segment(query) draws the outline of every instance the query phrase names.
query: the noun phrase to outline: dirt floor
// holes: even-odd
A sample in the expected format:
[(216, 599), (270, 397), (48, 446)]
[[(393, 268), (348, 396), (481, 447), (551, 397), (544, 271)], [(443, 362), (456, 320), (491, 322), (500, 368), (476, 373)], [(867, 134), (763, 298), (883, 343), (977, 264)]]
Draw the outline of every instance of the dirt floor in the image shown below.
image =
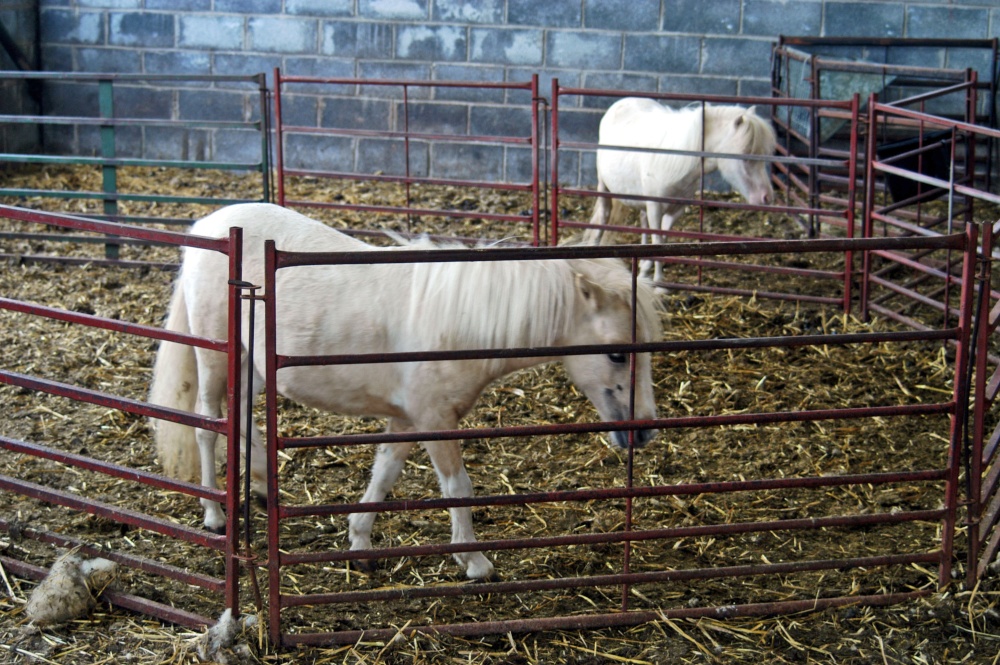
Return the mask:
[[(936, 565), (922, 564), (634, 585), (627, 600), (632, 609), (688, 608), (925, 590), (926, 597), (885, 608), (854, 606), (775, 617), (667, 619), (629, 628), (495, 635), (476, 639), (404, 633), (404, 626), (614, 612), (622, 605), (620, 586), (298, 608), (282, 614), (292, 633), (387, 627), (400, 630), (397, 640), (278, 650), (266, 643), (258, 627), (245, 628), (214, 660), (243, 663), (993, 663), (1000, 661), (1000, 590), (994, 570), (976, 589), (964, 589), (964, 542), (960, 532), (951, 586), (939, 592)], [(662, 353), (654, 358), (654, 381), (661, 416), (732, 414), (944, 401), (952, 394), (952, 354), (939, 344), (912, 343)], [(633, 458), (633, 482), (642, 486), (943, 468), (948, 450), (948, 419), (925, 417), (670, 429)], [(43, 629), (29, 626), (23, 606), (37, 584), (0, 569), (0, 663), (197, 663), (201, 632), (171, 626), (101, 603), (85, 618)], [(940, 545), (941, 523), (917, 521), (894, 526), (787, 531), (777, 529), (722, 537), (694, 536), (632, 544), (631, 571), (655, 571), (935, 551)], [(937, 509), (943, 502), (942, 483), (906, 483), (639, 498), (632, 507), (633, 530)], [(147, 394), (155, 343), (0, 311), (0, 366), (140, 400)], [(464, 457), (478, 495), (622, 486), (626, 480), (627, 458), (597, 434), (469, 441)], [(160, 325), (174, 278), (171, 270), (52, 264), (13, 258), (0, 271), (0, 296), (128, 321)], [(0, 434), (157, 472), (159, 468), (144, 419), (0, 385)], [(895, 330), (887, 321), (863, 322), (832, 309), (733, 295), (672, 292), (664, 295), (663, 333), (667, 341)], [(221, 556), (4, 491), (0, 496), (0, 517), (23, 528), (47, 529), (108, 548), (155, 558), (209, 575), (222, 575)], [(525, 370), (489, 388), (465, 426), (592, 422), (597, 415), (557, 366)], [(68, 490), (198, 527), (202, 511), (191, 497), (159, 493), (50, 462), (2, 452), (0, 474)], [(477, 534), (484, 540), (619, 531), (626, 520), (624, 501), (592, 501), (476, 509)], [(293, 568), (282, 579), (285, 594), (452, 585), (463, 582), (451, 557), (437, 555), (384, 561), (378, 572), (366, 576), (336, 562)], [(281, 490), (288, 506), (355, 502), (365, 488), (371, 449), (299, 450), (282, 457)], [(490, 555), (505, 582), (621, 572), (622, 545), (591, 545), (505, 551)], [(114, 579), (113, 588), (216, 617), (221, 599), (212, 594), (130, 569)], [(448, 541), (448, 514), (427, 510), (379, 516), (375, 533), (377, 547)], [(284, 520), (280, 537), (283, 550), (319, 553), (346, 549), (346, 519), (336, 516)], [(258, 185), (252, 178), (199, 177), (165, 172), (135, 172), (135, 187), (255, 198)], [(326, 415), (283, 401), (280, 426), (286, 435), (380, 431), (382, 422)], [(714, 230), (782, 238), (801, 235), (795, 220), (737, 214), (708, 219)], [(438, 188), (422, 194), (445, 207), (522, 212), (525, 202)], [(400, 499), (438, 496), (435, 478), (425, 455), (415, 452), (392, 496)], [(300, 194), (352, 202), (393, 197), (373, 183), (337, 184), (302, 181)], [(525, 239), (522, 231), (485, 221), (438, 221), (412, 230), (473, 237)], [(43, 238), (4, 240), (3, 252), (23, 257), (57, 251), (96, 259), (104, 253), (101, 244), (59, 245)], [(16, 528), (0, 535), (0, 554), (48, 567), (60, 552), (18, 536)], [(19, 185), (64, 183), (67, 188), (100, 189), (86, 175), (52, 169), (23, 174)], [(363, 215), (324, 213), (335, 226), (407, 229), (397, 218), (373, 224)], [(174, 249), (124, 246), (122, 258), (155, 262), (176, 262)], [(24, 199), (12, 203), (80, 212), (96, 210), (97, 203)], [(201, 207), (162, 204), (154, 214), (190, 218), (205, 213)], [(719, 277), (721, 284), (755, 287), (773, 276)], [(785, 288), (819, 292), (823, 285), (806, 278)], [(570, 202), (564, 213), (584, 221), (586, 204)], [(254, 518), (257, 542), (263, 543), (264, 515)], [(691, 275), (688, 267), (671, 268), (678, 281)], [(803, 265), (802, 257), (777, 257), (786, 264)], [(243, 611), (256, 611), (247, 593)]]

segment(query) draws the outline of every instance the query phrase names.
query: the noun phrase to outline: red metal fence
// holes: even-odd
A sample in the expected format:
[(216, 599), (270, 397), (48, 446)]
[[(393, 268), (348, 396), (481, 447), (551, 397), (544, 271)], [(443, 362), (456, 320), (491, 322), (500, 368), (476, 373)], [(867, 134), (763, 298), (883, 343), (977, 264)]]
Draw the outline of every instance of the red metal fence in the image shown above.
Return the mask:
[[(66, 451), (66, 442), (50, 446), (0, 436), (0, 448), (13, 453), (56, 462), (65, 468), (86, 470), (146, 487), (152, 496), (159, 492), (172, 492), (219, 501), (228, 508), (227, 535), (217, 535), (141, 509), (82, 494), (78, 488), (58, 489), (4, 475), (0, 479), (3, 490), (156, 534), (218, 552), (225, 572), (220, 576), (186, 569), (154, 558), (105, 549), (95, 542), (62, 535), (58, 530), (40, 529), (21, 524), (13, 515), (0, 519), (0, 529), (23, 538), (66, 548), (79, 548), (82, 554), (107, 558), (125, 567), (215, 593), (226, 607), (238, 607), (239, 570), (237, 556), (239, 455), (237, 446), (230, 446), (227, 455), (229, 472), (225, 490), (211, 490), (200, 485), (171, 479), (133, 466), (107, 462), (95, 457)], [(240, 373), (240, 310), (237, 286), (230, 286), (229, 339), (212, 340), (150, 326), (0, 297), (0, 309), (17, 314), (12, 324), (31, 330), (33, 317), (67, 322), (75, 326), (111, 331), (121, 335), (176, 342), (229, 354), (229, 386), (238, 385)], [(228, 436), (229, 441), (238, 442), (239, 402), (230, 392), (227, 418), (208, 418), (49, 378), (0, 369), (0, 383), (136, 415), (195, 426)], [(236, 228), (229, 238), (213, 239), (0, 205), (0, 215), (8, 219), (83, 232), (111, 233), (123, 238), (197, 248), (228, 255), (232, 280), (240, 280), (242, 261), (242, 235)], [(214, 623), (212, 618), (200, 616), (180, 607), (127, 593), (110, 591), (105, 599), (124, 607), (190, 627)], [(6, 569), (28, 578), (41, 579), (47, 570), (7, 556), (0, 556), (0, 561)]]
[[(506, 248), (449, 251), (448, 260), (545, 260), (574, 256), (616, 256), (633, 262), (654, 258), (680, 267), (695, 278), (670, 287), (748, 295), (750, 289), (706, 284), (704, 277), (720, 269), (766, 273), (753, 259), (762, 255), (833, 256), (836, 268), (779, 270), (778, 275), (815, 278), (842, 291), (834, 296), (774, 290), (773, 296), (850, 307), (856, 278), (868, 311), (890, 315), (913, 329), (905, 332), (820, 334), (744, 339), (683, 340), (629, 346), (627, 350), (662, 355), (852, 345), (922, 343), (953, 348), (954, 393), (936, 402), (913, 400), (891, 405), (846, 404), (835, 408), (709, 416), (668, 417), (632, 423), (555, 423), (423, 433), (415, 440), (521, 437), (549, 440), (566, 434), (652, 426), (668, 432), (713, 431), (726, 427), (917, 417), (933, 418), (948, 435), (940, 466), (848, 474), (779, 475), (672, 484), (660, 481), (637, 484), (626, 469), (614, 484), (586, 489), (539, 489), (467, 499), (401, 499), (368, 506), (389, 516), (463, 506), (494, 510), (555, 504), (617, 510), (621, 504), (699, 496), (739, 497), (763, 491), (849, 490), (863, 486), (925, 486), (941, 500), (932, 509), (812, 514), (807, 507), (796, 517), (729, 523), (669, 526), (633, 523), (629, 511), (620, 525), (586, 534), (553, 531), (542, 537), (514, 538), (502, 533), (475, 546), (497, 554), (549, 549), (610, 546), (612, 572), (568, 573), (556, 570), (546, 577), (466, 585), (441, 583), (381, 589), (340, 588), (320, 593), (299, 590), (297, 566), (322, 574), (325, 566), (359, 557), (357, 552), (303, 550), (282, 537), (279, 524), (319, 515), (341, 516), (360, 509), (357, 503), (287, 505), (278, 489), (291, 481), (280, 476), (276, 455), (283, 449), (375, 445), (394, 436), (353, 432), (315, 439), (279, 436), (273, 379), (268, 386), (272, 487), (268, 545), (270, 629), (273, 641), (284, 645), (391, 638), (399, 631), (395, 624), (357, 628), (327, 624), (312, 630), (296, 625), (289, 613), (302, 607), (331, 604), (340, 609), (410, 600), (455, 604), (486, 594), (516, 597), (601, 587), (615, 589), (609, 601), (528, 619), (519, 614), (445, 624), (414, 623), (408, 626), (464, 635), (542, 629), (629, 625), (665, 617), (746, 615), (796, 611), (861, 602), (880, 605), (931, 592), (927, 589), (856, 596), (806, 591), (798, 598), (772, 602), (697, 606), (680, 605), (663, 591), (676, 582), (694, 583), (726, 578), (757, 578), (807, 572), (935, 566), (937, 586), (950, 581), (963, 493), (973, 497), (968, 518), (970, 577), (979, 574), (998, 548), (996, 435), (984, 434), (997, 384), (991, 347), (998, 321), (995, 289), (980, 289), (974, 353), (971, 341), (976, 283), (989, 283), (992, 234), (977, 248), (977, 226), (917, 229), (899, 206), (876, 204), (875, 186), (889, 173), (962, 197), (997, 202), (997, 197), (960, 181), (944, 182), (878, 158), (874, 141), (867, 144), (864, 234), (855, 234), (857, 146), (840, 155), (803, 155), (791, 144), (772, 161), (787, 192), (793, 192), (813, 165), (845, 170), (849, 194), (844, 200), (798, 203), (748, 208), (773, 215), (843, 220), (839, 236), (798, 240), (686, 235), (699, 242), (654, 246)], [(0, 447), (198, 497), (226, 499), (229, 535), (219, 537), (163, 519), (8, 477), (0, 478), (3, 490), (31, 496), (219, 551), (225, 570), (223, 577), (191, 572), (144, 558), (110, 553), (83, 542), (84, 551), (222, 594), (226, 607), (239, 607), (238, 450), (229, 446), (227, 492), (214, 492), (135, 469), (100, 462), (85, 455), (4, 438)], [(630, 553), (646, 547), (671, 548), (694, 538), (758, 537), (769, 533), (814, 534), (826, 530), (928, 523), (939, 525), (907, 551), (854, 552), (832, 559), (790, 555), (785, 561), (709, 565), (695, 561), (683, 567), (654, 570), (632, 567)], [(229, 352), (231, 386), (238, 384), (240, 307), (237, 287), (242, 246), (238, 235), (218, 241), (3, 207), (2, 214), (10, 219), (222, 252), (229, 256), (231, 268), (229, 340), (204, 340), (137, 325), (5, 299), (0, 307), (27, 317), (45, 317)], [(210, 420), (37, 377), (0, 370), (3, 383), (109, 406), (123, 411), (232, 433), (242, 407), (230, 391), (228, 419)], [(557, 176), (560, 151), (593, 151), (593, 141), (562, 140), (558, 130), (567, 97), (607, 96), (618, 93), (561, 88), (555, 82), (552, 103), (552, 238), (566, 228), (586, 226), (561, 217), (559, 196), (592, 196), (591, 191), (560, 186)], [(532, 151), (533, 181), (515, 185), (536, 201), (530, 215), (500, 220), (532, 225), (535, 243), (542, 241), (537, 82), (513, 87), (530, 95), (532, 125), (524, 134), (499, 140)], [(881, 126), (889, 117), (957, 133), (995, 137), (995, 132), (871, 102), (867, 126)], [(312, 260), (325, 263), (440, 260), (442, 255), (395, 251), (324, 257), (274, 253), (274, 271)], [(293, 131), (401, 141), (448, 139), (387, 128), (378, 131), (291, 127), (278, 120), (279, 144)], [(760, 99), (757, 104), (835, 112), (847, 117), (855, 141), (862, 126), (857, 103)], [(117, 593), (112, 601), (185, 625), (212, 623), (210, 618)], [(380, 548), (364, 556), (386, 558), (439, 556), (462, 550), (462, 545), (419, 543)], [(289, 205), (330, 207), (330, 203), (292, 199), (284, 189), (291, 177), (370, 178), (366, 173), (314, 173), (307, 169), (288, 169), (279, 156), (279, 191)], [(486, 183), (407, 173), (384, 175), (402, 186), (452, 184), (484, 187)], [(62, 547), (79, 543), (58, 534), (24, 529), (7, 520), (0, 527)], [(368, 82), (284, 77), (280, 85), (354, 85)], [(0, 562), (18, 574), (38, 578), (42, 570), (6, 556)], [(441, 214), (405, 207), (357, 207), (366, 212)], [(965, 427), (971, 376), (976, 400), (972, 424)], [(271, 313), (276, 307), (272, 274), (263, 291)], [(958, 487), (968, 449), (967, 490)], [(480, 349), (477, 358), (517, 351)], [(905, 301), (890, 307), (882, 288)], [(696, 206), (740, 207), (698, 200)], [(390, 362), (392, 357), (338, 361)], [(667, 599), (650, 606), (642, 596)], [(964, 447), (967, 432), (973, 432), (972, 448)], [(533, 350), (558, 355), (566, 350)]]

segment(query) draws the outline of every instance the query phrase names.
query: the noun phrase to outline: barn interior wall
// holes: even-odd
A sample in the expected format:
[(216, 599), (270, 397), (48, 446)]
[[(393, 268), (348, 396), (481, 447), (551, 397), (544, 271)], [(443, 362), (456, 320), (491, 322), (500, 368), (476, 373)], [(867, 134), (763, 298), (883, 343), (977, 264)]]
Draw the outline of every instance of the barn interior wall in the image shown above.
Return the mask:
[[(49, 71), (196, 74), (254, 74), (280, 67), (285, 74), (305, 76), (483, 81), (521, 81), (540, 74), (542, 95), (548, 97), (553, 77), (565, 86), (728, 95), (769, 96), (771, 45), (779, 35), (831, 36), (987, 38), (1000, 35), (1000, 8), (990, 3), (940, 0), (912, 2), (740, 0), (552, 0), (541, 5), (533, 0), (413, 0), (409, 2), (282, 0), (42, 0), (38, 12), (41, 67)], [(158, 103), (173, 105), (179, 118), (245, 119), (255, 107), (222, 85), (197, 91), (198, 104), (185, 104), (193, 89), (189, 85), (157, 90)], [(133, 149), (141, 156), (170, 153), (170, 134), (146, 134)], [(308, 108), (304, 121), (318, 124), (353, 92), (340, 98), (318, 97)], [(592, 184), (592, 166), (584, 159), (559, 171), (569, 184)], [(204, 146), (205, 158), (228, 160), (239, 146), (214, 135)], [(141, 93), (116, 100), (118, 114), (140, 113), (151, 96)], [(581, 127), (595, 129), (602, 108), (581, 108)], [(472, 106), (495, 107), (504, 100), (486, 98), (459, 100)], [(78, 104), (75, 95), (50, 95), (60, 103)], [(496, 177), (493, 165), (485, 173), (468, 173), (475, 178)], [(466, 115), (454, 114), (454, 123), (467, 123)], [(74, 134), (65, 134), (63, 141), (82, 141)], [(497, 123), (504, 123), (505, 113), (493, 113)], [(86, 145), (69, 145), (64, 148), (88, 151)], [(331, 168), (343, 165), (314, 163), (314, 167)], [(363, 165), (364, 156), (356, 153), (354, 160)]]
[[(28, 65), (38, 65), (38, 0), (10, 0), (0, 4), (0, 29), (4, 34), (3, 44), (0, 48), (0, 68), (16, 70)], [(37, 91), (24, 82), (5, 80), (0, 82), (0, 114), (30, 115), (37, 112)], [(38, 144), (38, 132), (21, 125), (0, 124), (0, 152), (24, 152), (34, 150)]]

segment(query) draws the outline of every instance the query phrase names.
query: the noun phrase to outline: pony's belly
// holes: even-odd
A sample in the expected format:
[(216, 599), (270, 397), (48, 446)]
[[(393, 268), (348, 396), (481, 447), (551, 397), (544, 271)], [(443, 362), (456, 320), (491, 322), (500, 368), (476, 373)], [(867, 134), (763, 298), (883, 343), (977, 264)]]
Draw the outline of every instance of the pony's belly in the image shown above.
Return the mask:
[(369, 365), (346, 367), (312, 367), (290, 368), (279, 373), (277, 389), (280, 394), (302, 405), (343, 415), (397, 417), (402, 415), (402, 410), (394, 403), (392, 388), (394, 384), (391, 377)]

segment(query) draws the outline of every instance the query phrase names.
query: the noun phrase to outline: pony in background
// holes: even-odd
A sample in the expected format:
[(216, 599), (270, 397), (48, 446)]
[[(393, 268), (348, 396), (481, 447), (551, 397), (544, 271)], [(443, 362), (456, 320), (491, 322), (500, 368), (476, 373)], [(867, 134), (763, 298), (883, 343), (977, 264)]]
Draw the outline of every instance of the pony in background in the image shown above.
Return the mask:
[[(775, 152), (776, 138), (772, 125), (755, 113), (755, 109), (731, 105), (700, 105), (674, 110), (648, 98), (623, 98), (608, 108), (599, 125), (599, 145), (632, 148), (734, 154), (733, 158), (707, 157), (659, 152), (644, 152), (599, 148), (596, 155), (598, 192), (640, 197), (666, 197), (689, 198), (696, 192), (703, 176), (717, 171), (752, 205), (769, 205), (774, 198), (768, 161), (740, 159), (737, 155), (770, 156)], [(628, 206), (642, 208), (640, 224), (652, 230), (668, 231), (686, 205), (647, 200), (615, 199)], [(607, 225), (610, 213), (610, 198), (598, 196), (590, 224)], [(584, 236), (586, 243), (600, 244), (604, 229), (592, 227)], [(662, 266), (659, 261), (655, 265), (654, 282), (662, 282)], [(648, 276), (651, 262), (642, 262), (643, 275)], [(663, 235), (654, 232), (651, 242), (662, 243)]]

